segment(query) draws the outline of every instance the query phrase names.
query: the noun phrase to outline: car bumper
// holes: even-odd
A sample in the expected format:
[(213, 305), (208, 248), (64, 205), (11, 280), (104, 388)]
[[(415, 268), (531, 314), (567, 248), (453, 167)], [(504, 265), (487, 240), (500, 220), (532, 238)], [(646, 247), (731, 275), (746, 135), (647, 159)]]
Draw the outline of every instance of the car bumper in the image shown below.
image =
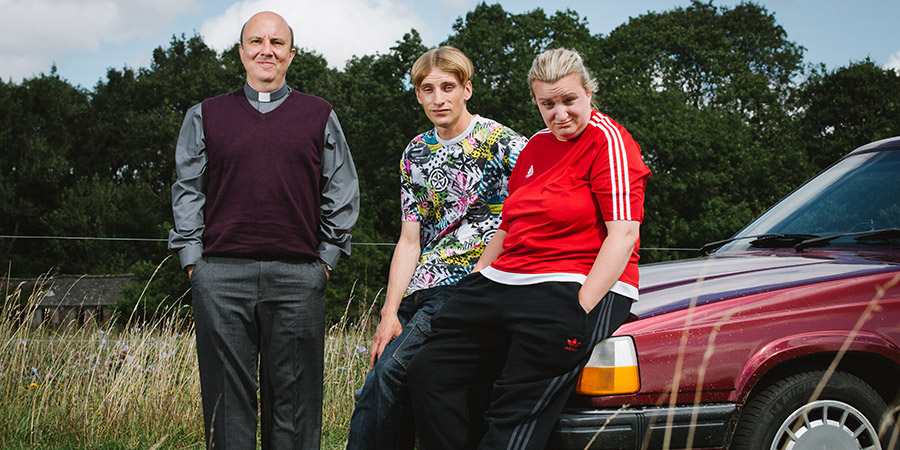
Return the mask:
[[(695, 448), (724, 448), (730, 440), (740, 407), (735, 404), (705, 404), (700, 406), (656, 407), (633, 407), (617, 409), (605, 409), (567, 410), (562, 413), (547, 449), (588, 449)], [(690, 436), (692, 427), (695, 432)], [(667, 438), (666, 431), (671, 430)], [(668, 438), (669, 445), (664, 445)], [(689, 437), (692, 441), (688, 446)]]

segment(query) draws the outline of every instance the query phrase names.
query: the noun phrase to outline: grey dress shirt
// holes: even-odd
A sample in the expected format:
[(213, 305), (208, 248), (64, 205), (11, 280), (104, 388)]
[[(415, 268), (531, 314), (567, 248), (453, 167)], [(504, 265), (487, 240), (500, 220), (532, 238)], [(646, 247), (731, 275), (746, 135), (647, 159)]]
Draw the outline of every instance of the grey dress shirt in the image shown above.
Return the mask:
[[(205, 225), (204, 214), (208, 158), (203, 128), (201, 104), (196, 104), (188, 110), (178, 137), (175, 154), (177, 179), (172, 188), (172, 204), (174, 219), (174, 227), (169, 234), (169, 249), (179, 253), (182, 268), (195, 264), (202, 257), (203, 247), (202, 236)], [(359, 205), (358, 179), (349, 149), (336, 114), (332, 111), (326, 123), (322, 167), (321, 215), (319, 221), (319, 243), (317, 251), (319, 259), (332, 269), (342, 255), (350, 256), (350, 232), (358, 217)], [(271, 112), (283, 103), (291, 89), (286, 85), (271, 93), (258, 93), (245, 83), (244, 92), (251, 105), (262, 113)]]

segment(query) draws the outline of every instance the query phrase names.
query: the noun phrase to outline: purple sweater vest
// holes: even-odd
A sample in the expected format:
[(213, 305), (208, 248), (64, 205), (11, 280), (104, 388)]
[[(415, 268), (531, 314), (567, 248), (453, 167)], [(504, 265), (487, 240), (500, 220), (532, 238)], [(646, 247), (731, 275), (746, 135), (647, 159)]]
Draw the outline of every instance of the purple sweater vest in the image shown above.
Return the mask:
[(326, 125), (332, 106), (320, 98), (293, 91), (279, 107), (264, 115), (250, 105), (241, 88), (231, 93), (205, 100), (202, 104), (203, 127), (208, 156), (204, 240), (204, 255), (275, 259), (303, 259), (316, 257), (318, 244), (317, 232), (320, 213), (320, 190), (321, 168)]

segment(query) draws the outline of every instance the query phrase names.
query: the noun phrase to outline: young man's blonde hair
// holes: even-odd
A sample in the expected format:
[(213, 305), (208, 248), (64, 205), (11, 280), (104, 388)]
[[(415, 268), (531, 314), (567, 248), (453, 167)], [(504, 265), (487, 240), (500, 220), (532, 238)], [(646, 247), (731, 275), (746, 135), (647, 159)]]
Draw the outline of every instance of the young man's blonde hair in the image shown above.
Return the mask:
[(419, 57), (412, 66), (411, 73), (412, 81), (415, 88), (418, 89), (423, 81), (431, 72), (435, 68), (455, 75), (463, 86), (471, 80), (474, 72), (474, 68), (472, 62), (459, 50), (451, 46), (443, 46), (428, 51)]
[[(574, 73), (580, 76), (584, 89), (592, 94), (596, 92), (598, 84), (584, 64), (582, 57), (577, 51), (565, 48), (548, 50), (536, 56), (528, 75), (528, 82), (532, 96), (532, 101), (535, 101), (534, 97), (533, 82), (538, 81), (552, 83), (558, 81), (566, 76)], [(597, 109), (592, 97), (592, 108)]]

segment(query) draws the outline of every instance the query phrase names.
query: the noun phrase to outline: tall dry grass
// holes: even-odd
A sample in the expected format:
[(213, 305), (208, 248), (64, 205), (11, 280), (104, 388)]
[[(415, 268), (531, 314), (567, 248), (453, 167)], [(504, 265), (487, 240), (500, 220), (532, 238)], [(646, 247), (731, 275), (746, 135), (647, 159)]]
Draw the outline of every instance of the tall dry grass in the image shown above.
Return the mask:
[(355, 290), (351, 290), (351, 294), (341, 320), (329, 328), (326, 334), (324, 388), (323, 427), (322, 449), (345, 449), (350, 421), (355, 401), (354, 391), (362, 387), (369, 368), (369, 352), (368, 347), (378, 321), (377, 316), (373, 316), (373, 309), (376, 304), (374, 300), (368, 304), (366, 309), (359, 319), (352, 323), (347, 320), (349, 308), (358, 303), (354, 295)]
[[(147, 324), (126, 320), (124, 325), (114, 326), (112, 322), (29, 326), (50, 286), (46, 281), (38, 285), (34, 292), (23, 292), (19, 286), (4, 286), (0, 322), (0, 448), (203, 448), (203, 427), (193, 325), (183, 314), (164, 314), (165, 318)], [(323, 449), (343, 448), (353, 406), (353, 391), (362, 385), (368, 366), (367, 345), (373, 330), (368, 314), (356, 324), (349, 324), (345, 319), (328, 329), (326, 337), (325, 401), (323, 407)]]
[(202, 442), (198, 378), (191, 324), (173, 314), (168, 318), (145, 324), (131, 323), (120, 329), (113, 328), (113, 322), (99, 323), (88, 320), (82, 324), (72, 322), (55, 327), (45, 324), (29, 326), (50, 286), (42, 282), (31, 292), (24, 292), (17, 286), (8, 286), (4, 298), (0, 328), (0, 393), (4, 399), (0, 414), (0, 446), (27, 448), (85, 448), (109, 446), (137, 448), (159, 446), (186, 448)]
[[(69, 323), (59, 327), (45, 325), (27, 326), (50, 287), (46, 281), (30, 292), (25, 292), (18, 286), (3, 286), (0, 290), (0, 401), (0, 448), (203, 448), (203, 430), (193, 325), (183, 314), (163, 314), (167, 318), (148, 323), (136, 323), (129, 319), (116, 328), (111, 322), (100, 324), (89, 321), (83, 324)], [(354, 401), (353, 392), (361, 387), (368, 369), (368, 344), (377, 321), (372, 312), (375, 302), (363, 306), (366, 310), (358, 322), (348, 323), (347, 312), (361, 303), (351, 294), (342, 319), (327, 330), (326, 337), (323, 421), (323, 449), (344, 449)], [(716, 338), (721, 324), (717, 324), (709, 337), (699, 373), (698, 385), (702, 386), (706, 370), (716, 345)], [(883, 294), (878, 292), (850, 335), (854, 334), (872, 314)], [(835, 358), (820, 386), (824, 386), (843, 355), (843, 350)], [(674, 405), (675, 395), (661, 396), (660, 403)], [(686, 334), (679, 346), (679, 365), (685, 350)], [(726, 322), (736, 310), (727, 313), (721, 320)], [(687, 448), (692, 448), (693, 432), (688, 438)], [(693, 314), (687, 314), (685, 326), (690, 324)], [(670, 438), (667, 434), (664, 448), (670, 448)], [(679, 384), (675, 380), (671, 392), (677, 392)], [(897, 445), (896, 429), (890, 445)], [(900, 282), (899, 277), (892, 280), (890, 286)], [(695, 408), (699, 402), (699, 394), (694, 401)]]

